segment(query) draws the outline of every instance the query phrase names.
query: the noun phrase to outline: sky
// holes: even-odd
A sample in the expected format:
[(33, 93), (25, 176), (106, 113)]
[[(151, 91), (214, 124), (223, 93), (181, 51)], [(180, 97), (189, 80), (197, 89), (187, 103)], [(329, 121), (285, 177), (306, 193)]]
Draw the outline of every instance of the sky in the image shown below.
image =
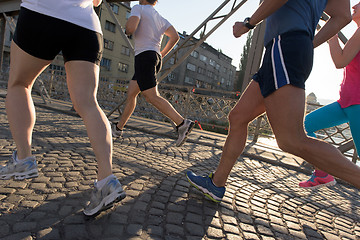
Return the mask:
[[(159, 0), (155, 8), (160, 14), (164, 17), (176, 28), (178, 32), (185, 32), (190, 34), (213, 12), (226, 0), (184, 0), (180, 1), (166, 0)], [(315, 49), (314, 64), (312, 72), (306, 83), (306, 94), (313, 92), (321, 103), (327, 104), (329, 99), (334, 101), (338, 99), (339, 86), (343, 76), (343, 69), (336, 69), (331, 59), (328, 45), (325, 43)], [(248, 0), (224, 23), (213, 33), (208, 38), (206, 42), (216, 49), (221, 49), (223, 53), (227, 55), (233, 59), (232, 64), (238, 68), (240, 59), (244, 45), (246, 41), (246, 34), (239, 38), (232, 37), (232, 26), (237, 21), (242, 21), (246, 17), (250, 17), (257, 7), (260, 1)], [(352, 22), (342, 30), (342, 31), (347, 38), (350, 38), (357, 28), (356, 23)], [(230, 0), (220, 13), (215, 16), (229, 13), (234, 2), (238, 5), (241, 1)], [(207, 32), (220, 21), (218, 20), (211, 20), (207, 26)], [(351, 7), (360, 1), (358, 0), (351, 0)], [(137, 4), (137, 0), (131, 4)]]

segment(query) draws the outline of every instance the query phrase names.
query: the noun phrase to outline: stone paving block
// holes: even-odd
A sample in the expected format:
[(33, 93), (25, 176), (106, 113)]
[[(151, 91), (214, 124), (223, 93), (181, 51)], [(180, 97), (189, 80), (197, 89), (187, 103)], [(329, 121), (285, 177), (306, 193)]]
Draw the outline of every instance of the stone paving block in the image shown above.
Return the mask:
[(239, 234), (240, 232), (238, 226), (236, 226), (229, 224), (224, 224), (223, 228), (225, 232), (236, 234)]
[(18, 205), (25, 208), (34, 208), (38, 206), (40, 204), (36, 201), (28, 201), (24, 200), (26, 201), (20, 201), (22, 202)]
[(36, 222), (17, 222), (19, 223), (15, 223), (12, 229), (15, 233), (18, 232), (25, 232), (33, 230), (36, 228)]
[(5, 221), (1, 221), (0, 219), (0, 237), (2, 237), (8, 235), (10, 232), (10, 227)]
[(149, 225), (147, 228), (147, 230), (148, 234), (152, 237), (148, 239), (154, 239), (153, 237), (155, 236), (153, 235), (158, 236), (162, 236), (164, 231), (164, 229), (162, 227), (153, 225)]
[(17, 191), (16, 190), (15, 188), (0, 188), (0, 193), (3, 194), (11, 194)]
[(208, 229), (206, 231), (207, 236), (211, 239), (217, 239), (224, 238), (224, 234), (222, 230), (223, 229), (212, 227), (208, 227)]
[(48, 240), (57, 239), (61, 239), (60, 234), (58, 229), (48, 228), (44, 229), (43, 229), (37, 232), (36, 237), (39, 239)]
[(184, 217), (183, 213), (174, 212), (170, 212), (167, 214), (166, 221), (169, 223), (174, 224), (181, 225), (184, 219)]
[(85, 225), (81, 224), (75, 224), (71, 225), (66, 225), (64, 228), (65, 235), (64, 238), (67, 239), (88, 239), (89, 237), (88, 232), (86, 229)]
[(182, 236), (184, 235), (184, 231), (183, 227), (177, 226), (179, 225), (170, 224), (166, 224), (165, 227), (166, 234), (174, 234)]
[(21, 232), (19, 233), (13, 234), (9, 236), (7, 236), (1, 239), (4, 240), (16, 240), (14, 239), (21, 240), (33, 240), (33, 237), (32, 237), (30, 232)]
[(201, 224), (202, 222), (202, 215), (196, 214), (189, 212), (187, 214), (186, 212), (185, 221), (188, 222), (189, 222)]
[(126, 229), (127, 233), (131, 235), (135, 235), (139, 236), (141, 235), (143, 230), (142, 229), (142, 225), (140, 224), (129, 224)]

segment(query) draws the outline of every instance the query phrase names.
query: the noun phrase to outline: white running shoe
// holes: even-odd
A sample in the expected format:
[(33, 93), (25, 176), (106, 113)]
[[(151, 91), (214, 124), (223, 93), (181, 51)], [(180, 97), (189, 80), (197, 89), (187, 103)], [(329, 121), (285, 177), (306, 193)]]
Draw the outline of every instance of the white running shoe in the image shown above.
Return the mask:
[(195, 125), (195, 122), (189, 119), (184, 119), (184, 121), (182, 125), (177, 128), (178, 136), (178, 138), (176, 142), (176, 146), (179, 147), (182, 145), (183, 145), (187, 138), (189, 133), (190, 133)]
[(16, 160), (17, 158), (17, 151), (13, 151), (12, 157), (5, 166), (0, 166), (0, 179), (10, 179), (13, 175), (15, 180), (21, 180), (29, 178), (33, 178), (38, 176), (38, 171), (35, 156), (31, 156), (26, 158), (22, 160)]
[(113, 204), (120, 201), (125, 198), (126, 195), (118, 179), (114, 176), (113, 177), (109, 179), (103, 187), (99, 190), (98, 190), (96, 186), (96, 182), (95, 182), (93, 191), (92, 191), (91, 195), (90, 202), (83, 212), (86, 216), (94, 216), (101, 212), (102, 211), (107, 209), (113, 206)]
[(123, 133), (123, 130), (117, 130), (117, 123), (111, 123), (112, 136), (116, 138), (121, 137)]

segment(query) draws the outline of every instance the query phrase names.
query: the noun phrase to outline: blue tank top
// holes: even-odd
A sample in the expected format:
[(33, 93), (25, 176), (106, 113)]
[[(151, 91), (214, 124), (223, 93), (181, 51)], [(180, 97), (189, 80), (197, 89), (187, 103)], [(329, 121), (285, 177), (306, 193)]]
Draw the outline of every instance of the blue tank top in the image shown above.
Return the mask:
[(306, 31), (313, 40), (315, 32), (316, 27), (323, 12), (327, 4), (327, 0), (290, 0), (274, 13), (266, 19), (266, 27), (264, 41), (265, 46), (270, 41), (275, 37), (284, 33), (294, 31)]

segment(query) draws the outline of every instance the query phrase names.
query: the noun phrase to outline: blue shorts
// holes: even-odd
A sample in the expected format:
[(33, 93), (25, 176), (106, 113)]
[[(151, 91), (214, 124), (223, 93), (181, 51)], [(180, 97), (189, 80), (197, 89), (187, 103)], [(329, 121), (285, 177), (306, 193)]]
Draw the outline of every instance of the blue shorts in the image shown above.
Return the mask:
[(313, 45), (312, 40), (308, 33), (303, 31), (295, 31), (293, 32), (289, 32), (278, 36), (268, 43), (267, 43), (262, 65), (258, 72), (253, 76), (253, 80), (259, 83), (262, 94), (264, 98), (283, 86), (290, 84), (300, 88), (305, 89), (305, 82), (311, 72), (313, 64)]

